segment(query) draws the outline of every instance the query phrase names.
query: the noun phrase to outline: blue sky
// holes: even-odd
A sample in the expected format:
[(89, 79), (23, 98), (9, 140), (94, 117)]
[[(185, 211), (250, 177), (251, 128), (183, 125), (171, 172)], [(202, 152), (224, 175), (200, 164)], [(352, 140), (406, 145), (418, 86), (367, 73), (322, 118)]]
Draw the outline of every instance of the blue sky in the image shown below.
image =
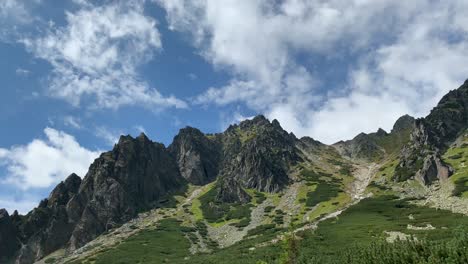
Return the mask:
[(398, 117), (407, 113), (417, 117), (424, 116), (446, 92), (459, 86), (468, 76), (468, 35), (467, 2), (462, 0), (446, 1), (426, 0), (404, 1), (385, 0), (319, 1), (295, 0), (156, 0), (108, 1), (75, 0), (65, 1), (41, 0), (2, 0), (0, 4), (0, 75), (2, 95), (0, 101), (0, 208), (18, 209), (25, 214), (59, 182), (74, 171), (83, 177), (90, 163), (100, 152), (111, 149), (120, 134), (138, 135), (142, 130), (152, 139), (168, 145), (179, 129), (186, 126), (194, 126), (205, 132), (220, 132), (230, 124), (259, 114), (278, 119), (284, 128), (300, 136), (310, 136), (326, 143), (352, 138), (360, 132), (371, 132), (380, 127), (389, 130)]

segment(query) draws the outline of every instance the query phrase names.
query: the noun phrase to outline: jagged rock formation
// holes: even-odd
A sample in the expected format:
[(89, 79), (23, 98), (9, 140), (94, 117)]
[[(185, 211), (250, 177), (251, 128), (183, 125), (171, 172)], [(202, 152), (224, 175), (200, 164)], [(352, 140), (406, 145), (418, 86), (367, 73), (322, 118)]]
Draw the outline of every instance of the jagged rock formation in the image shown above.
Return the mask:
[(351, 140), (338, 142), (333, 145), (338, 151), (342, 155), (349, 158), (354, 159), (372, 160), (376, 160), (381, 158), (385, 155), (385, 150), (376, 142), (375, 138), (385, 136), (387, 133), (381, 129), (379, 129), (379, 133), (375, 133), (369, 134), (361, 133), (355, 137)]
[[(93, 163), (83, 181), (75, 174), (70, 175), (65, 181), (57, 185), (48, 198), (43, 200), (37, 207), (25, 216), (20, 216), (16, 214), (12, 222), (18, 230), (17, 238), (22, 242), (22, 246), (16, 255), (16, 263), (31, 263), (60, 248), (66, 246), (70, 251), (78, 248), (108, 229), (125, 222), (136, 216), (138, 212), (152, 208), (158, 205), (158, 201), (166, 195), (179, 189), (184, 186), (185, 181), (181, 176), (175, 160), (162, 144), (152, 142), (143, 134), (135, 139), (129, 136), (122, 136), (112, 151), (104, 153)], [(11, 249), (12, 256), (16, 251)]]
[(168, 148), (171, 154), (175, 156), (181, 175), (189, 182), (196, 185), (203, 185), (214, 180), (218, 174), (221, 154), (220, 153), (220, 144), (213, 136), (212, 140), (196, 128), (187, 127), (180, 130), (179, 134), (175, 137), (173, 142)]
[(5, 209), (0, 209), (0, 262), (5, 262), (8, 258), (12, 257), (15, 252), (19, 249), (20, 245), (17, 236), (17, 230), (13, 222), (8, 213)]
[(380, 127), (377, 132), (368, 134), (361, 133), (351, 140), (338, 142), (333, 145), (341, 155), (353, 159), (358, 159), (366, 161), (377, 161), (393, 153), (401, 148), (406, 142), (408, 140), (410, 131), (414, 128), (415, 119), (408, 115), (404, 115), (396, 121), (390, 133), (388, 133)]
[(216, 197), (216, 201), (222, 201), (225, 203), (235, 203), (237, 202), (242, 203), (246, 203), (250, 202), (251, 198), (243, 189), (238, 181), (233, 178), (229, 177), (225, 177), (220, 179), (217, 184), (216, 189), (217, 190)]
[(133, 218), (140, 212), (162, 205), (168, 196), (185, 187), (187, 183), (202, 185), (215, 181), (213, 192), (216, 202), (233, 204), (250, 202), (251, 196), (246, 192), (247, 188), (265, 192), (278, 192), (295, 180), (292, 176), (302, 162), (311, 162), (324, 153), (340, 158), (336, 150), (344, 157), (369, 162), (398, 159), (399, 163), (395, 170), (394, 180), (401, 181), (414, 177), (427, 184), (436, 180), (449, 178), (453, 170), (440, 159), (441, 154), (468, 126), (468, 81), (460, 88), (447, 94), (426, 118), (417, 120), (407, 115), (400, 117), (389, 134), (381, 128), (375, 133), (366, 134), (362, 133), (351, 140), (339, 142), (330, 147), (308, 137), (298, 139), (291, 133), (286, 132), (276, 120), (270, 121), (262, 115), (231, 126), (223, 133), (208, 135), (189, 127), (182, 129), (169, 147), (151, 141), (143, 134), (135, 138), (123, 135), (111, 151), (103, 153), (96, 159), (83, 179), (73, 174), (60, 184), (33, 210), (24, 216), (14, 213), (10, 217), (5, 210), (0, 210), (0, 261), (14, 257), (18, 263), (31, 263), (60, 248), (65, 248), (72, 252), (100, 234)]
[(67, 210), (66, 206), (71, 197), (77, 193), (82, 179), (75, 174), (71, 174), (67, 179), (56, 186), (47, 199), (42, 200), (38, 207), (23, 217), (18, 215), (16, 211), (12, 217), (18, 231), (18, 238), (23, 243), (17, 258), (19, 263), (29, 263), (48, 254), (67, 243), (73, 229), (73, 224), (68, 221)]
[(468, 79), (462, 86), (455, 90), (451, 91), (441, 99), (439, 103), (426, 118), (416, 120), (416, 126), (411, 135), (411, 140), (402, 150), (400, 154), (400, 162), (396, 168), (394, 178), (398, 181), (402, 181), (414, 176), (426, 184), (430, 184), (435, 180), (442, 180), (448, 178), (453, 172), (452, 168), (441, 160), (440, 156), (447, 148), (468, 126)]
[(228, 178), (233, 178), (240, 182), (243, 187), (256, 189), (260, 191), (275, 192), (280, 190), (289, 183), (288, 171), (290, 167), (301, 159), (297, 153), (295, 145), (298, 140), (294, 135), (288, 133), (282, 129), (278, 121), (274, 119), (271, 123), (263, 116), (258, 116), (250, 120), (246, 120), (237, 125), (230, 126), (222, 136), (223, 152), (223, 159), (219, 177)]
[(399, 118), (398, 118), (393, 127), (391, 131), (391, 134), (395, 134), (397, 133), (401, 134), (406, 132), (407, 134), (408, 130), (410, 130), (414, 129), (415, 125), (415, 118), (409, 115), (404, 115)]
[(81, 247), (87, 242), (106, 230), (131, 219), (140, 211), (149, 209), (155, 206), (158, 200), (168, 193), (181, 187), (184, 182), (174, 160), (162, 144), (152, 142), (143, 134), (134, 139), (129, 136), (119, 138), (119, 142), (112, 151), (104, 153), (92, 164), (89, 171), (80, 187), (78, 194), (72, 198), (67, 206), (70, 213), (70, 220), (76, 224), (70, 239), (70, 248), (75, 249)]

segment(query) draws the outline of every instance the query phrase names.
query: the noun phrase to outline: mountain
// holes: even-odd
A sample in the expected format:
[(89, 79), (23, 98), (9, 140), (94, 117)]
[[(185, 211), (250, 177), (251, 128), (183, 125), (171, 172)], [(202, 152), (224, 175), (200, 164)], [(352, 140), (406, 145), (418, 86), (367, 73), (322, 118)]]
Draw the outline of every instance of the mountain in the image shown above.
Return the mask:
[(412, 177), (417, 177), (425, 183), (430, 184), (435, 180), (446, 179), (453, 173), (453, 169), (441, 160), (441, 156), (454, 141), (458, 137), (463, 133), (468, 126), (468, 80), (463, 85), (457, 89), (450, 92), (441, 99), (439, 103), (430, 113), (426, 118), (416, 120), (416, 127), (411, 134), (411, 140), (402, 150), (400, 154), (400, 162), (397, 167), (394, 178), (398, 181), (402, 181)]
[[(222, 133), (206, 134), (195, 128), (182, 128), (168, 147), (152, 141), (144, 133), (136, 137), (122, 136), (112, 150), (101, 154), (92, 164), (84, 178), (73, 173), (56, 186), (47, 198), (25, 216), (0, 210), (0, 261), (22, 263), (41, 261), (48, 263), (138, 263), (185, 263), (189, 258), (192, 263), (256, 263), (270, 258), (272, 263), (282, 258), (301, 256), (305, 259), (316, 259), (318, 263), (329, 263), (334, 256), (343, 256), (346, 244), (356, 240), (364, 246), (375, 237), (396, 236), (403, 239), (407, 235), (447, 238), (456, 225), (467, 225), (468, 205), (468, 175), (464, 163), (468, 155), (468, 82), (448, 93), (427, 117), (416, 119), (407, 115), (400, 117), (389, 133), (381, 129), (373, 133), (362, 133), (349, 140), (326, 145), (309, 137), (299, 138), (283, 129), (277, 120), (269, 120), (261, 115), (229, 127)], [(276, 243), (281, 240), (288, 241), (286, 249)]]

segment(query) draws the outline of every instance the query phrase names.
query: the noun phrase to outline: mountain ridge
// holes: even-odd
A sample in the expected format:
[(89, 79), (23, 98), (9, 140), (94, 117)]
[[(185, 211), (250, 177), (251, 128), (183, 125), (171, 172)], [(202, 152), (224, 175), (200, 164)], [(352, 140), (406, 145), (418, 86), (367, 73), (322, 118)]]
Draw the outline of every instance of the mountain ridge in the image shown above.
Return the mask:
[[(413, 179), (429, 185), (437, 181), (446, 181), (453, 173), (454, 169), (441, 158), (443, 154), (468, 126), (468, 80), (463, 85), (445, 95), (427, 117), (418, 119), (405, 115), (398, 119), (389, 133), (381, 129), (374, 133), (361, 133), (353, 139), (326, 145), (309, 137), (298, 138), (284, 130), (277, 120), (270, 121), (262, 115), (231, 125), (222, 133), (206, 134), (195, 128), (190, 127), (182, 128), (168, 147), (152, 141), (143, 133), (136, 137), (122, 136), (112, 150), (101, 154), (90, 166), (88, 173), (82, 179), (73, 173), (56, 186), (47, 198), (25, 216), (19, 215), (16, 211), (10, 216), (6, 210), (0, 210), (0, 259), (15, 259), (17, 263), (32, 263), (61, 248), (65, 248), (67, 253), (72, 253), (100, 235), (134, 219), (140, 213), (156, 208), (170, 207), (174, 200), (173, 196), (193, 186), (213, 185), (212, 191), (204, 194), (208, 203), (199, 205), (203, 214), (213, 213), (215, 220), (223, 222), (235, 219), (252, 221), (249, 217), (243, 218), (253, 210), (246, 207), (241, 209), (246, 212), (236, 211), (239, 204), (260, 204), (265, 196), (291, 195), (292, 200), (304, 200), (307, 205), (294, 206), (297, 214), (305, 219), (314, 215), (315, 206), (326, 199), (341, 197), (342, 189), (346, 189), (346, 182), (360, 180), (352, 178), (356, 170), (367, 164), (383, 163), (389, 160), (396, 164), (391, 179), (397, 183)], [(308, 196), (312, 192), (308, 186), (314, 186), (318, 191), (325, 187), (324, 197)], [(282, 216), (277, 224), (282, 225), (285, 218), (290, 223), (303, 221), (290, 216)], [(297, 191), (290, 187), (297, 183), (302, 183)], [(284, 205), (293, 211), (291, 201)], [(366, 187), (369, 179), (365, 179)]]

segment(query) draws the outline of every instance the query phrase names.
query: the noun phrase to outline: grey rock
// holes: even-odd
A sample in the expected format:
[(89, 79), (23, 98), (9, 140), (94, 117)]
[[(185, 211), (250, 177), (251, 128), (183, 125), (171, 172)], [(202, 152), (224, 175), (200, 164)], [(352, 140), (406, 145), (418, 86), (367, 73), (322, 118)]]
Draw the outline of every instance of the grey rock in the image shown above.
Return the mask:
[(76, 223), (69, 242), (71, 250), (77, 249), (103, 232), (127, 221), (136, 216), (139, 211), (147, 210), (158, 205), (158, 201), (165, 195), (183, 187), (185, 183), (179, 172), (176, 162), (163, 145), (149, 140), (143, 133), (135, 139), (129, 136), (122, 136), (112, 151), (104, 153), (92, 164), (80, 187), (78, 194), (73, 197), (66, 206), (72, 222)]
[(5, 262), (14, 256), (15, 252), (20, 248), (20, 244), (18, 238), (18, 234), (17, 230), (10, 217), (8, 213), (5, 209), (0, 209), (0, 262)]
[(302, 160), (297, 152), (296, 144), (298, 140), (295, 136), (284, 131), (276, 120), (270, 123), (264, 116), (258, 116), (250, 120), (243, 121), (239, 125), (231, 126), (222, 134), (223, 152), (223, 159), (220, 171), (220, 177), (227, 178), (234, 178), (245, 188), (252, 188), (259, 191), (272, 192), (276, 192), (284, 188), (290, 181), (288, 174), (289, 167)]
[(221, 147), (218, 141), (214, 138), (210, 139), (199, 130), (191, 127), (187, 127), (180, 130), (179, 134), (174, 139), (172, 144), (168, 148), (170, 152), (176, 159), (181, 175), (189, 182), (196, 185), (203, 185), (208, 183), (214, 181), (218, 174), (221, 155)]
[(397, 133), (402, 132), (409, 129), (413, 129), (415, 125), (415, 118), (411, 116), (407, 115), (404, 115), (399, 118), (398, 118), (393, 127), (391, 131), (391, 133)]
[(221, 201), (225, 203), (246, 203), (250, 202), (251, 198), (243, 189), (236, 179), (229, 177), (225, 177), (227, 178), (222, 178), (218, 181), (216, 189), (217, 190), (216, 199), (217, 201)]

